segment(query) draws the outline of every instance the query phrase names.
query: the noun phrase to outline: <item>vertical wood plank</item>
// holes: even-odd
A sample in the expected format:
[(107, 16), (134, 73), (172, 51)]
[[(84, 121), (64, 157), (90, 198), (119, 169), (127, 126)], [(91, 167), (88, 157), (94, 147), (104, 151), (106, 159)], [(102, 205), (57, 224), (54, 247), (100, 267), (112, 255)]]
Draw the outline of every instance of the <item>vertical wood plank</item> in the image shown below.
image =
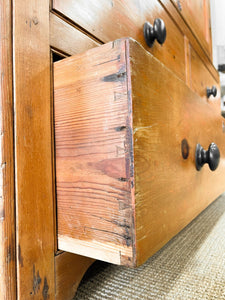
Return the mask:
[(16, 280), (15, 257), (15, 221), (14, 198), (14, 166), (13, 143), (13, 109), (12, 104), (13, 102), (12, 93), (12, 28), (11, 9), (12, 11), (11, 1), (7, 0), (0, 1), (0, 71), (1, 75), (0, 86), (0, 299), (4, 299), (11, 300), (16, 299)]
[(50, 92), (51, 88), (50, 77), (49, 21), (49, 1), (36, 1), (32, 0), (18, 1), (13, 0), (14, 29), (14, 61), (15, 131), (16, 188), (17, 205), (16, 209), (17, 219), (17, 242), (18, 252), (17, 259), (18, 299), (55, 299), (54, 274), (54, 219), (52, 162), (51, 121), (51, 115)]

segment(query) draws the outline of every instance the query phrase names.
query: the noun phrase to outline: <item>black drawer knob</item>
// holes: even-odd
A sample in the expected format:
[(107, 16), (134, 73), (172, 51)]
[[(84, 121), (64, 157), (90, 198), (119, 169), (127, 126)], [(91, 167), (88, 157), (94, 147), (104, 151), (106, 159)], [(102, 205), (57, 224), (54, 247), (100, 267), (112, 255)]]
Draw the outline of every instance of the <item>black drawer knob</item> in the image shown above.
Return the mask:
[(217, 89), (216, 86), (213, 85), (212, 88), (207, 87), (206, 91), (207, 93), (207, 98), (209, 98), (212, 94), (214, 98), (215, 96), (216, 98), (217, 93)]
[(212, 171), (216, 170), (219, 164), (220, 158), (220, 152), (218, 147), (215, 143), (211, 143), (208, 148), (208, 150), (204, 150), (202, 146), (199, 144), (197, 144), (196, 149), (195, 155), (196, 169), (199, 171), (205, 163), (208, 163), (209, 167)]
[(155, 39), (157, 40), (159, 44), (163, 44), (165, 42), (166, 36), (166, 28), (163, 20), (159, 18), (155, 19), (153, 26), (148, 22), (145, 22), (144, 27), (144, 34), (145, 40), (148, 46), (151, 47), (153, 46)]

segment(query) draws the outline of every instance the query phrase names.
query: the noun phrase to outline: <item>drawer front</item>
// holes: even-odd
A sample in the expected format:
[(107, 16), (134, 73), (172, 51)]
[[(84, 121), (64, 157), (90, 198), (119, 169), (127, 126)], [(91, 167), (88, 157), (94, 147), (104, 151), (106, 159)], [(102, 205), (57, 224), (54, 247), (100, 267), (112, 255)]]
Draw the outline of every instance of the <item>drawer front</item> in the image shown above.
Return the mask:
[[(186, 85), (136, 42), (130, 39), (121, 39), (55, 63), (54, 67), (56, 166), (57, 200), (58, 242), (59, 249), (123, 265), (136, 266), (141, 264), (183, 228), (211, 202), (224, 191), (225, 170), (224, 157), (225, 149), (219, 100), (206, 101), (190, 90)], [(199, 172), (195, 166), (195, 157), (196, 145), (201, 144), (206, 150), (212, 142), (216, 143), (220, 150), (221, 159), (218, 167), (213, 173), (205, 164)]]
[[(195, 93), (166, 69), (148, 56), (143, 54), (140, 48), (131, 45), (130, 55), (132, 59), (132, 69), (136, 68), (132, 78), (133, 110), (134, 156), (136, 216), (136, 250), (138, 264), (143, 263), (151, 253), (152, 254), (162, 246), (173, 236), (177, 233), (225, 190), (224, 182), (225, 178), (225, 166), (224, 162), (225, 148), (224, 140), (225, 136), (222, 129), (223, 119), (220, 113), (220, 100), (207, 101)], [(208, 165), (204, 165), (200, 171), (196, 171), (195, 160), (196, 145), (200, 144), (207, 150), (212, 142), (216, 143), (220, 150), (221, 157), (219, 166), (214, 172), (209, 169)], [(155, 80), (147, 80), (152, 77)]]
[[(53, 9), (70, 19), (103, 42), (107, 42), (124, 37), (132, 37), (140, 43), (157, 58), (174, 72), (182, 79), (185, 80), (185, 60), (184, 39), (184, 35), (175, 24), (168, 14), (157, 0), (145, 1), (139, 1), (135, 0), (125, 1), (118, 0), (110, 1), (88, 1), (88, 5), (85, 5), (85, 2), (81, 0), (74, 1), (70, 0), (53, 0)], [(149, 21), (153, 25), (155, 18), (160, 18), (164, 21), (167, 31), (167, 37), (163, 46), (155, 42), (152, 48), (148, 47), (144, 39), (143, 30), (143, 26), (146, 21)]]
[(201, 98), (207, 99), (207, 91), (206, 93), (207, 88), (212, 88), (212, 86), (216, 86), (217, 90), (217, 92), (216, 96), (211, 95), (209, 99), (212, 100), (219, 100), (220, 98), (220, 87), (218, 81), (211, 74), (199, 56), (191, 46), (190, 47), (190, 74), (191, 80), (190, 78), (191, 86), (192, 90), (199, 94)]
[(190, 27), (191, 29), (197, 37), (206, 52), (210, 58), (212, 57), (211, 38), (210, 14), (210, 7), (209, 0), (188, 0), (190, 1), (182, 0), (173, 0), (174, 3), (177, 7), (181, 14), (184, 18)]

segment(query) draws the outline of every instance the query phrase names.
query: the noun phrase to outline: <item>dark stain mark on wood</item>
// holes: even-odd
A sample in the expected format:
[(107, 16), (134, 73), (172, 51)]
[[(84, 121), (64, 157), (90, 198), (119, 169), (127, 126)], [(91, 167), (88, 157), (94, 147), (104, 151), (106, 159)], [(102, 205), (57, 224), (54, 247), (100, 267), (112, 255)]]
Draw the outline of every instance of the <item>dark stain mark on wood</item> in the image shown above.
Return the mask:
[(36, 16), (32, 18), (32, 21), (34, 25), (37, 25), (39, 22), (38, 18)]
[(119, 132), (125, 130), (126, 128), (126, 126), (119, 126), (114, 129)]
[(8, 265), (11, 261), (12, 259), (12, 249), (10, 244), (7, 249), (7, 254), (6, 261)]
[(189, 155), (189, 145), (186, 139), (183, 139), (181, 143), (181, 150), (183, 159), (187, 159)]
[(25, 110), (29, 118), (32, 119), (33, 115), (33, 110), (31, 105), (26, 105), (25, 108)]
[(119, 227), (125, 228), (127, 234), (129, 235), (129, 233), (130, 225), (126, 223), (126, 219), (124, 219), (123, 223), (120, 223), (119, 221), (112, 219), (111, 220), (109, 219), (104, 218), (97, 215), (93, 215), (92, 213), (92, 217), (93, 216), (104, 221), (117, 225)]
[(42, 291), (43, 299), (45, 300), (49, 298), (49, 294), (48, 293), (49, 287), (47, 282), (47, 278), (45, 276), (44, 278), (44, 286)]
[(19, 244), (18, 249), (18, 257), (20, 266), (23, 267), (23, 258), (21, 252), (21, 248)]
[(42, 280), (39, 274), (39, 272), (38, 270), (36, 274), (35, 265), (33, 265), (33, 289), (34, 295), (37, 294), (40, 289), (40, 285)]
[(105, 61), (101, 63), (99, 63), (93, 66), (97, 66), (109, 63), (115, 61), (120, 61), (120, 55), (118, 55), (117, 58), (112, 59), (107, 61)]
[(111, 231), (101, 229), (92, 227), (85, 227), (86, 229), (99, 231), (102, 232), (112, 234), (117, 236), (121, 238), (125, 241), (127, 247), (131, 246), (132, 239), (131, 236), (125, 234), (121, 234)]
[[(93, 216), (104, 221), (117, 225), (119, 227), (123, 228), (125, 232), (122, 234), (116, 233), (114, 232), (110, 232), (112, 233), (117, 235), (123, 238), (124, 238), (125, 242), (127, 247), (131, 246), (132, 239), (130, 233), (131, 229), (130, 225), (126, 223), (126, 219), (123, 220), (123, 223), (122, 223), (118, 221), (113, 219), (111, 220), (101, 217), (100, 217), (96, 215), (91, 215)], [(109, 231), (99, 229), (95, 228), (91, 228), (93, 229), (105, 232), (109, 232)]]
[(123, 69), (125, 68), (121, 68), (119, 71), (119, 72), (108, 75), (101, 78), (102, 81), (107, 82), (124, 82), (126, 80), (126, 76), (127, 74), (125, 70)]
[(121, 177), (117, 179), (120, 181), (125, 182), (129, 181), (127, 180), (129, 179), (122, 177)]
[(132, 239), (130, 235), (124, 235), (125, 243), (126, 241), (126, 246), (128, 247), (132, 245)]

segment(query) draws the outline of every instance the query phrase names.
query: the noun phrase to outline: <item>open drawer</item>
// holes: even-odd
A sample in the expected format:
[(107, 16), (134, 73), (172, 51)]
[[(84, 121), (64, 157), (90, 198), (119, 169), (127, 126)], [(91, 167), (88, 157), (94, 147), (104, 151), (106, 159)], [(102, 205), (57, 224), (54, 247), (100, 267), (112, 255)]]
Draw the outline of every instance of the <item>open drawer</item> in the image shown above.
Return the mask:
[[(147, 52), (135, 40), (124, 38), (98, 47), (81, 54), (64, 59), (54, 64), (54, 114), (56, 161), (57, 221), (57, 232), (59, 249), (122, 265), (137, 266), (145, 261), (183, 228), (218, 196), (225, 190), (225, 168), (224, 161), (225, 145), (219, 99), (207, 102), (189, 89), (185, 84), (160, 62)], [(220, 162), (217, 154), (205, 152), (205, 159), (216, 166), (219, 161), (218, 167), (213, 173), (207, 164), (196, 170), (196, 145), (201, 144), (206, 151), (213, 141), (218, 146), (220, 153)]]

